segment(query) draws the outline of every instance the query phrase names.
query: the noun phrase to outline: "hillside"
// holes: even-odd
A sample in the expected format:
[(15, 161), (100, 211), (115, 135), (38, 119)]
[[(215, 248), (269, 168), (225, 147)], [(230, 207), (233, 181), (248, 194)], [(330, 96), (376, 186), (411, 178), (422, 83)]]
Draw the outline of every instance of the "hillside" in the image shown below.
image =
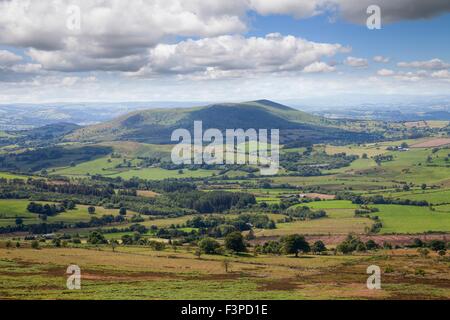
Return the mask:
[(77, 130), (65, 136), (67, 141), (91, 142), (118, 141), (133, 141), (149, 143), (170, 143), (171, 134), (175, 129), (186, 128), (192, 132), (194, 121), (203, 121), (204, 128), (217, 128), (221, 130), (238, 128), (247, 129), (251, 128), (260, 129), (280, 129), (281, 141), (285, 143), (297, 141), (320, 142), (342, 140), (351, 140), (355, 141), (370, 140), (374, 137), (364, 133), (346, 131), (335, 127), (333, 122), (322, 117), (316, 116), (267, 100), (251, 101), (253, 102), (216, 104), (201, 107), (169, 109), (154, 109), (134, 112), (105, 123), (85, 127)]

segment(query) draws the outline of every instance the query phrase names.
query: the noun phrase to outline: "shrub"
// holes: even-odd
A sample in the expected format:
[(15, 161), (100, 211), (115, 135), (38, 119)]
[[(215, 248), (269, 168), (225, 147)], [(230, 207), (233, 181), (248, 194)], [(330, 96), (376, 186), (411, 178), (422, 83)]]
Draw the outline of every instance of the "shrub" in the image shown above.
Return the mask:
[(429, 250), (425, 248), (420, 248), (416, 251), (420, 254), (420, 256), (425, 258), (426, 257), (429, 255)]
[(90, 244), (98, 245), (99, 244), (106, 244), (107, 242), (107, 241), (103, 235), (103, 234), (97, 231), (95, 231), (91, 233), (90, 232), (87, 242)]
[(33, 240), (31, 244), (31, 248), (33, 249), (37, 249), (35, 250), (39, 249), (39, 241), (35, 240)]
[(446, 247), (446, 245), (444, 241), (438, 240), (432, 240), (429, 244), (429, 248), (430, 246), (431, 250), (436, 251), (444, 250)]
[(352, 253), (358, 249), (362, 250), (365, 246), (363, 242), (358, 238), (352, 235), (349, 235), (344, 241), (337, 246), (337, 251), (341, 252), (344, 254)]
[(379, 245), (373, 240), (372, 241), (371, 239), (367, 241), (365, 245), (366, 245), (367, 250), (375, 250), (379, 249)]
[(215, 240), (211, 238), (205, 238), (201, 240), (198, 245), (201, 251), (205, 253), (206, 254), (216, 254), (217, 252), (217, 250), (220, 246), (220, 244)]
[(269, 241), (265, 243), (262, 248), (262, 252), (266, 254), (273, 254), (277, 255), (281, 254), (282, 249), (282, 245), (277, 241)]
[(225, 248), (234, 252), (245, 252), (246, 248), (242, 234), (239, 232), (233, 232), (229, 234), (228, 234), (225, 239)]
[(165, 244), (163, 242), (155, 241), (151, 241), (150, 244), (150, 246), (153, 250), (158, 251), (163, 251), (165, 248)]
[(319, 253), (321, 253), (327, 251), (327, 249), (325, 245), (322, 241), (318, 240), (320, 241), (316, 241), (311, 248), (311, 251), (316, 254)]

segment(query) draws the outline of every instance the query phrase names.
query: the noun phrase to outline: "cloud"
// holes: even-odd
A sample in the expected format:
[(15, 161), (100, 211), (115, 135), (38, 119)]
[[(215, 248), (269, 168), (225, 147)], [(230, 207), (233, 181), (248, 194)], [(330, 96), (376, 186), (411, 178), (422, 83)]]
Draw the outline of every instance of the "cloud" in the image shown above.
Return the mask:
[[(126, 71), (138, 69), (143, 62), (142, 57), (149, 49), (170, 38), (187, 36), (192, 37), (205, 37), (244, 32), (247, 27), (245, 22), (246, 2), (241, 0), (214, 1), (188, 0), (154, 0), (150, 1), (138, 0), (129, 1), (117, 0), (64, 1), (66, 0), (42, 1), (2, 0), (0, 4), (0, 43), (16, 47), (30, 48), (29, 55), (47, 69), (63, 71), (90, 70), (111, 70)], [(74, 16), (67, 12), (69, 6), (78, 3), (80, 8), (81, 30), (71, 30), (66, 23)]]
[(298, 18), (306, 18), (325, 13), (334, 14), (350, 22), (361, 24), (366, 24), (368, 16), (367, 9), (370, 5), (378, 5), (381, 10), (382, 23), (389, 23), (407, 20), (427, 19), (450, 12), (450, 2), (447, 0), (380, 0), (375, 1), (371, 0), (279, 0), (275, 1), (259, 0), (249, 0), (251, 8), (264, 15), (275, 14), (282, 14), (291, 15)]
[(430, 75), (434, 78), (445, 79), (450, 79), (450, 71), (446, 70), (442, 70), (434, 72)]
[(388, 63), (390, 60), (390, 58), (382, 56), (375, 56), (374, 58), (373, 56), (373, 61), (377, 62), (378, 63)]
[(24, 63), (22, 57), (12, 52), (5, 50), (0, 50), (0, 82), (13, 82), (22, 80), (31, 76), (35, 74), (41, 70), (41, 66), (37, 64), (29, 63)]
[(391, 77), (397, 80), (411, 82), (418, 82), (418, 81), (426, 79), (430, 77), (430, 74), (425, 70), (419, 70), (414, 72), (410, 72), (396, 71), (389, 69), (381, 69), (377, 71), (377, 75), (381, 77)]
[(303, 69), (303, 72), (308, 73), (323, 73), (332, 72), (336, 70), (337, 69), (333, 66), (328, 65), (327, 63), (321, 62), (315, 62), (307, 66)]
[(259, 0), (249, 0), (250, 8), (263, 15), (275, 14), (279, 14), (292, 15), (297, 18), (305, 18), (314, 16), (318, 14), (323, 13), (324, 8), (323, 7), (326, 1), (322, 1), (312, 0), (308, 1), (296, 0), (279, 0), (275, 1)]
[(389, 23), (407, 20), (429, 19), (435, 16), (450, 12), (450, 1), (446, 0), (390, 0), (378, 0), (375, 2), (372, 0), (332, 0), (328, 2), (334, 5), (338, 13), (345, 19), (354, 23), (365, 24), (368, 18), (367, 9), (370, 5), (378, 5), (381, 10), (381, 15), (382, 23)]
[[(106, 71), (137, 72), (147, 63), (146, 58), (148, 50), (164, 43), (169, 43), (179, 38), (211, 38), (227, 35), (242, 34), (248, 30), (249, 12), (256, 12), (263, 15), (282, 14), (303, 18), (324, 14), (338, 15), (353, 22), (362, 23), (367, 19), (366, 8), (374, 1), (370, 0), (218, 0), (211, 1), (197, 0), (135, 0), (131, 1), (115, 0), (106, 1), (102, 0), (60, 0), (48, 1), (0, 0), (0, 44), (26, 49), (29, 56), (45, 70), (62, 71), (66, 72), (99, 70)], [(382, 8), (382, 17), (384, 22), (426, 18), (450, 11), (450, 2), (446, 0), (395, 0), (379, 0), (377, 4)], [(66, 10), (74, 4), (80, 7), (80, 30), (72, 30), (66, 26), (68, 22), (74, 15)]]
[(11, 67), (11, 70), (17, 73), (22, 73), (35, 74), (40, 72), (41, 70), (42, 72), (42, 65), (33, 63), (29, 63), (25, 64), (18, 64)]
[(424, 61), (401, 62), (400, 61), (397, 65), (398, 67), (407, 68), (415, 68), (432, 69), (436, 70), (437, 69), (442, 69), (449, 68), (450, 64), (446, 63), (443, 61), (439, 59), (435, 58), (430, 60)]
[(22, 57), (19, 56), (9, 51), (5, 50), (0, 50), (0, 67), (2, 67), (9, 66), (18, 62), (22, 60)]
[(363, 68), (368, 66), (368, 61), (367, 59), (352, 57), (350, 56), (349, 58), (348, 56), (344, 62), (347, 65), (353, 67)]
[(382, 76), (391, 76), (395, 74), (396, 73), (392, 70), (388, 69), (381, 69), (377, 71), (377, 75)]
[(269, 34), (264, 37), (253, 37), (247, 38), (237, 35), (183, 41), (173, 45), (163, 44), (159, 45), (149, 51), (148, 59), (149, 63), (138, 71), (129, 75), (140, 77), (150, 77), (163, 74), (168, 75), (207, 75), (215, 78), (220, 77), (246, 76), (259, 73), (274, 73), (309, 72), (323, 72), (332, 71), (334, 68), (320, 61), (322, 58), (331, 57), (342, 52), (348, 52), (349, 49), (339, 44), (318, 43), (291, 36), (284, 36), (276, 33)]
[(429, 74), (424, 70), (420, 70), (416, 72), (398, 72), (395, 74), (395, 78), (399, 80), (406, 81), (416, 82), (427, 78), (429, 77)]

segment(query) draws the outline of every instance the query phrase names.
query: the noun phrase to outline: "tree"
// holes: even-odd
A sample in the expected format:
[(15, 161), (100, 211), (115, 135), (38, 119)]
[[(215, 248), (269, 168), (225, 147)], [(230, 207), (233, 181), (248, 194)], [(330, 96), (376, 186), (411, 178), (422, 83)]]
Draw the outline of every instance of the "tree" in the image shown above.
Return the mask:
[(325, 245), (322, 241), (318, 240), (320, 241), (316, 241), (311, 248), (311, 251), (316, 254), (319, 253), (325, 252), (327, 249)]
[(230, 266), (231, 262), (230, 264), (230, 261), (226, 260), (224, 260), (223, 259), (222, 264), (226, 273), (228, 273)]
[(127, 215), (127, 209), (125, 207), (121, 207), (119, 210), (119, 214), (123, 216)]
[(56, 238), (52, 240), (53, 245), (58, 248), (61, 247), (61, 240), (58, 238)]
[(118, 241), (114, 239), (110, 241), (111, 247), (112, 247), (112, 251), (115, 252), (115, 249), (118, 245)]
[(250, 229), (249, 233), (246, 235), (246, 240), (254, 240), (256, 238), (253, 230), (254, 229)]
[(239, 232), (232, 232), (227, 235), (225, 239), (225, 248), (234, 252), (245, 252), (246, 248), (242, 234)]
[(413, 247), (420, 248), (424, 246), (422, 245), (424, 245), (422, 240), (419, 238), (415, 238), (413, 241)]
[(15, 219), (15, 224), (18, 225), (22, 225), (23, 223), (23, 219), (19, 217)]
[(92, 215), (93, 214), (95, 214), (96, 208), (94, 206), (90, 206), (89, 208), (88, 206), (88, 213)]
[(37, 240), (33, 240), (31, 244), (31, 248), (33, 249), (37, 249), (35, 250), (39, 249), (39, 242)]
[(378, 244), (373, 240), (371, 239), (367, 241), (365, 245), (366, 245), (366, 249), (369, 250), (375, 250), (379, 248)]
[(195, 256), (199, 259), (201, 258), (202, 250), (199, 248), (197, 248), (194, 253)]
[(367, 249), (364, 243), (363, 242), (359, 242), (361, 243), (358, 243), (356, 247), (356, 251), (361, 252), (365, 252)]
[(123, 235), (121, 239), (122, 240), (122, 244), (125, 245), (132, 245), (133, 243), (133, 237), (130, 235)]
[(205, 238), (201, 240), (198, 245), (201, 251), (205, 253), (206, 254), (213, 254), (217, 253), (217, 250), (220, 246), (220, 244), (215, 240), (211, 238)]
[(422, 191), (423, 190), (426, 190), (427, 186), (427, 184), (423, 183), (421, 186)]
[(433, 251), (437, 251), (444, 250), (446, 247), (446, 245), (444, 241), (438, 240), (432, 240), (429, 245), (429, 246)]
[(306, 241), (304, 237), (297, 234), (293, 234), (295, 235), (290, 235), (283, 238), (282, 241), (284, 250), (286, 254), (293, 254), (297, 257), (300, 252), (306, 253), (311, 251), (311, 249), (308, 242)]
[(99, 244), (106, 244), (107, 242), (107, 241), (103, 235), (103, 234), (97, 231), (95, 231), (89, 234), (87, 242), (90, 244), (98, 245)]
[(363, 242), (357, 237), (354, 237), (356, 236), (350, 234), (347, 238), (336, 247), (337, 251), (344, 253), (342, 254), (346, 254), (359, 250), (365, 250), (365, 246)]

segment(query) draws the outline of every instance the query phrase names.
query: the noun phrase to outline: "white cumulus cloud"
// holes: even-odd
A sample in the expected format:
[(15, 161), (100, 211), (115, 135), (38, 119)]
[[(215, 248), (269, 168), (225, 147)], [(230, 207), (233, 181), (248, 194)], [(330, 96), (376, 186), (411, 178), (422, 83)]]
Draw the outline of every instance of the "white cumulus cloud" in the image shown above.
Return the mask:
[(368, 66), (368, 60), (363, 58), (359, 58), (350, 56), (346, 58), (347, 59), (343, 62), (347, 65), (352, 67), (363, 68)]
[(445, 62), (440, 59), (434, 58), (436, 59), (434, 59), (423, 61), (402, 62), (397, 63), (398, 67), (408, 68), (412, 68), (433, 69), (442, 69), (449, 68), (450, 64)]
[(320, 61), (324, 58), (331, 57), (342, 52), (348, 52), (349, 49), (340, 44), (318, 43), (291, 36), (283, 36), (279, 34), (269, 34), (264, 37), (253, 37), (247, 38), (238, 35), (209, 38), (197, 40), (188, 40), (175, 44), (161, 44), (150, 50), (148, 57), (149, 63), (139, 71), (129, 75), (141, 77), (164, 74), (208, 74), (214, 77), (239, 75), (239, 76), (257, 73), (280, 73), (305, 71), (306, 72), (321, 72), (332, 71), (334, 68)]

